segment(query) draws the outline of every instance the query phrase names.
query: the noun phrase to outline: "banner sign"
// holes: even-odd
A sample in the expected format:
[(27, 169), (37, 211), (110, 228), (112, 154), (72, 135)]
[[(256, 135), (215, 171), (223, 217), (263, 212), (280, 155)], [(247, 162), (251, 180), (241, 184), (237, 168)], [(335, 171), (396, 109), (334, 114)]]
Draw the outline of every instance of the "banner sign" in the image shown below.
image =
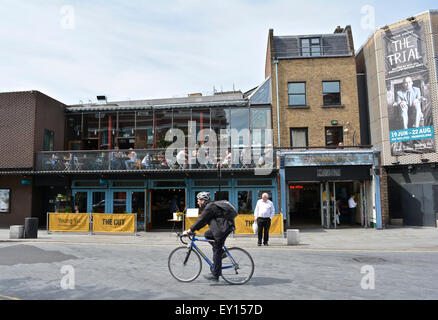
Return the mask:
[(434, 139), (434, 128), (432, 112), (432, 100), (430, 94), (431, 85), (426, 47), (426, 33), (422, 21), (416, 21), (400, 27), (388, 30), (382, 33), (383, 47), (383, 54), (385, 61), (385, 80), (387, 95), (387, 101), (390, 141), (391, 152), (392, 156), (397, 156), (415, 153), (419, 154), (435, 152)]
[(48, 213), (49, 217), (49, 222), (48, 231), (55, 232), (89, 232), (90, 228), (90, 215), (87, 213)]
[(373, 152), (338, 152), (334, 153), (326, 152), (324, 153), (288, 154), (285, 155), (285, 167), (304, 166), (327, 166), (334, 165), (332, 166), (347, 165), (373, 165)]
[[(186, 215), (185, 222), (185, 227), (186, 231), (188, 229), (197, 221), (198, 217), (187, 217)], [(200, 229), (201, 230), (196, 231), (196, 233), (203, 234), (208, 230), (209, 230), (209, 225), (207, 225)]]
[(98, 233), (98, 232), (115, 233), (135, 233), (135, 226), (136, 214), (93, 214), (93, 224), (92, 231)]
[[(255, 234), (252, 227), (254, 222), (254, 215), (250, 214), (239, 214), (235, 219), (235, 223), (236, 227), (235, 234)], [(271, 226), (270, 224), (269, 234), (273, 234), (278, 235), (283, 233), (283, 218), (282, 214), (276, 214), (271, 220)]]
[[(254, 222), (254, 215), (250, 214), (239, 214), (235, 219), (235, 223), (236, 229), (234, 233), (237, 234), (254, 234), (252, 226)], [(282, 214), (276, 214), (272, 219), (269, 234), (283, 234), (283, 218)], [(188, 218), (186, 217), (185, 221), (186, 225), (185, 229), (188, 229), (196, 222), (197, 218)], [(196, 232), (196, 233), (203, 234), (210, 228), (207, 224), (206, 226)]]

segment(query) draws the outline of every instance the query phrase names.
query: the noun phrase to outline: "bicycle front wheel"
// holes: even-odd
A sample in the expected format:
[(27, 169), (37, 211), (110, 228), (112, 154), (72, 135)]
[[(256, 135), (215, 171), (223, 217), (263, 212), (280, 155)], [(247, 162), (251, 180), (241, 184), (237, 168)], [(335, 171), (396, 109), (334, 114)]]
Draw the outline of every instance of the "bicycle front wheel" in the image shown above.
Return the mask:
[(224, 258), (222, 262), (222, 278), (227, 282), (231, 284), (244, 284), (248, 282), (251, 278), (254, 272), (254, 262), (250, 254), (246, 250), (239, 248), (235, 247), (233, 248), (227, 248), (228, 252), (227, 257)]
[(190, 248), (184, 247), (178, 247), (171, 252), (168, 259), (168, 267), (170, 272), (173, 277), (179, 281), (184, 282), (190, 282), (194, 280), (198, 277), (201, 272), (202, 266), (201, 259), (198, 253), (194, 250)]

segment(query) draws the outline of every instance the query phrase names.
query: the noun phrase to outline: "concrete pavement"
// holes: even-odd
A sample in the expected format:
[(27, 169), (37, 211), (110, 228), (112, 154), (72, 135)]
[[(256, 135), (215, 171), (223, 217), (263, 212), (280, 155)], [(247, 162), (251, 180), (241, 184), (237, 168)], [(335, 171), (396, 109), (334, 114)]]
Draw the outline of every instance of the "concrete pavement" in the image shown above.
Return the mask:
[[(270, 246), (265, 249), (317, 250), (354, 251), (395, 251), (406, 252), (413, 251), (417, 252), (426, 251), (438, 252), (438, 229), (425, 227), (399, 227), (380, 230), (356, 228), (334, 229), (307, 229), (300, 230), (300, 244), (296, 246), (288, 246), (285, 237), (274, 235), (270, 237)], [(9, 228), (2, 228), (0, 232), (0, 242), (24, 242), (101, 244), (112, 244), (150, 246), (175, 246), (179, 244), (175, 234), (170, 232), (140, 232), (136, 235), (100, 234), (48, 233), (44, 230), (39, 230), (37, 239), (9, 239)], [(255, 248), (257, 241), (256, 236), (234, 235), (227, 239), (227, 246), (238, 246), (246, 248)]]

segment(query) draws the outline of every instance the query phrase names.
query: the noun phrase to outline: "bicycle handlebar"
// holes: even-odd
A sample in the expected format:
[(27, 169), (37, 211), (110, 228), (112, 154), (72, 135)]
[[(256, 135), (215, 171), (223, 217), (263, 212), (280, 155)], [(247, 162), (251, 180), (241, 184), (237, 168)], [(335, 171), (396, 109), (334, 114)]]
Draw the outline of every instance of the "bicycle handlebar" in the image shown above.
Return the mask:
[(187, 245), (189, 243), (186, 243), (183, 239), (184, 237), (188, 237), (190, 240), (191, 241), (195, 235), (195, 233), (194, 233), (191, 235), (183, 235), (183, 234), (179, 232), (178, 231), (177, 236), (183, 244)]

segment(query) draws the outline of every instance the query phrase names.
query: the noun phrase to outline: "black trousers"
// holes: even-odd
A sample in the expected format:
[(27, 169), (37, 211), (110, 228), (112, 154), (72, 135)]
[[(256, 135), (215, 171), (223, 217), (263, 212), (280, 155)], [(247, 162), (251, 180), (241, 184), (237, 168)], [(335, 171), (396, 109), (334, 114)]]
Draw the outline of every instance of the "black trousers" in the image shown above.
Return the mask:
[(355, 224), (356, 220), (356, 208), (349, 208), (350, 218), (350, 224)]
[(267, 244), (269, 239), (269, 231), (271, 223), (271, 219), (269, 218), (259, 218), (261, 217), (257, 218), (258, 232), (258, 244), (261, 244), (262, 242), (262, 236), (263, 238), (263, 244)]
[(219, 239), (215, 239), (211, 230), (209, 230), (205, 232), (204, 237), (207, 239), (211, 240), (215, 240), (216, 241), (209, 243), (212, 245), (213, 253), (213, 261), (214, 267), (213, 272), (213, 276), (218, 277), (221, 275), (222, 271), (222, 255), (224, 251), (223, 248), (226, 239), (231, 232), (233, 230), (231, 230), (227, 233), (221, 238)]

